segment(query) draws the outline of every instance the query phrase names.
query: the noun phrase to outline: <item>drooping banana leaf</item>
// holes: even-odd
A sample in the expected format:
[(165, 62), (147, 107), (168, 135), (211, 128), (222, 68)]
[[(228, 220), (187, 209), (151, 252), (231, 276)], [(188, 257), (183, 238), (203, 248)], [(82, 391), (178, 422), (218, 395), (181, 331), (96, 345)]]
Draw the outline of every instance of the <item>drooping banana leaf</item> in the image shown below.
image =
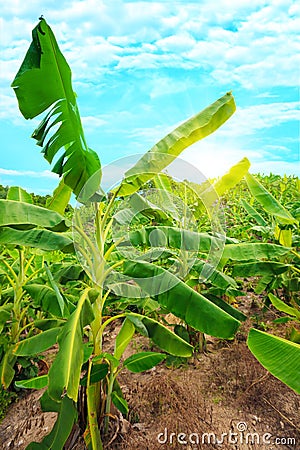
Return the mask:
[(135, 326), (138, 332), (145, 336), (149, 338), (157, 345), (163, 350), (175, 356), (188, 357), (192, 356), (193, 348), (190, 344), (163, 325), (159, 322), (151, 318), (144, 316), (140, 314), (132, 313), (126, 313), (127, 317)]
[(300, 345), (298, 344), (284, 339), (252, 328), (249, 333), (247, 344), (250, 350), (262, 365), (273, 375), (291, 388), (296, 392), (300, 394), (300, 379), (299, 375), (300, 371)]
[[(217, 287), (223, 289), (227, 289), (228, 287), (237, 288), (237, 284), (235, 280), (229, 276), (208, 263), (201, 260), (196, 260), (192, 267), (191, 271), (199, 275), (201, 274), (201, 278), (204, 278), (207, 273), (207, 278), (204, 282), (208, 281), (208, 282)], [(202, 283), (202, 279), (200, 280)]]
[(155, 175), (159, 173), (173, 161), (186, 148), (209, 135), (218, 129), (222, 124), (226, 122), (235, 111), (236, 107), (232, 94), (229, 92), (199, 113), (189, 119), (154, 145), (147, 153), (143, 155), (137, 163), (129, 170), (125, 173), (125, 177), (118, 190), (119, 196), (126, 196), (135, 192), (146, 182), (152, 179)]
[(289, 270), (290, 265), (274, 261), (257, 261), (253, 262), (239, 264), (234, 264), (232, 271), (232, 277), (246, 277), (255, 276), (274, 275), (278, 275), (285, 272)]
[(13, 350), (13, 346), (10, 346), (6, 351), (1, 361), (0, 368), (0, 378), (1, 384), (4, 388), (8, 388), (12, 382), (15, 374), (15, 370), (14, 367), (17, 360), (17, 357), (14, 355)]
[(36, 227), (36, 226), (49, 229), (53, 231), (65, 231), (69, 228), (70, 224), (67, 219), (55, 211), (51, 211), (45, 208), (27, 203), (11, 200), (6, 200), (0, 199), (0, 227), (12, 227), (20, 229), (27, 229)]
[(226, 302), (221, 298), (213, 294), (209, 292), (205, 294), (208, 299), (213, 303), (241, 322), (246, 320), (247, 316), (237, 309)]
[(214, 183), (213, 187), (219, 196), (222, 196), (226, 192), (239, 183), (248, 171), (250, 167), (250, 161), (245, 157), (230, 168), (228, 172), (225, 174), (218, 180)]
[(45, 312), (49, 312), (57, 318), (65, 318), (69, 316), (68, 305), (66, 300), (61, 295), (61, 298), (58, 297), (54, 289), (46, 285), (32, 283), (25, 286), (24, 289), (31, 297), (32, 301), (32, 306), (40, 309)]
[(26, 450), (36, 450), (63, 449), (65, 443), (71, 431), (77, 417), (77, 410), (73, 400), (72, 400), (65, 395), (59, 405), (59, 411), (58, 416), (53, 428), (49, 434), (39, 443), (33, 442), (26, 447)]
[(15, 386), (19, 388), (28, 389), (41, 389), (45, 388), (48, 384), (48, 375), (43, 375), (29, 379), (20, 380), (15, 382)]
[(66, 185), (78, 196), (82, 188), (90, 177), (98, 171), (99, 177), (93, 177), (94, 184), (93, 188), (95, 192), (100, 185), (100, 162), (97, 154), (88, 147), (84, 135), (75, 95), (73, 91), (71, 79), (71, 71), (57, 44), (54, 34), (44, 19), (42, 18), (39, 23), (32, 31), (32, 41), (22, 64), (11, 85), (14, 90), (18, 100), (20, 111), (26, 119), (32, 119), (40, 114), (50, 107), (50, 110), (32, 135), (37, 141), (37, 145), (41, 146), (45, 159), (51, 164), (59, 151), (64, 148), (63, 154), (58, 159), (52, 171), (62, 176)]
[(114, 220), (121, 225), (126, 225), (131, 224), (133, 220), (138, 220), (141, 215), (150, 219), (154, 219), (160, 223), (172, 223), (172, 220), (168, 216), (164, 210), (158, 205), (154, 204), (137, 193), (134, 193), (128, 200), (127, 204), (122, 204), (122, 208), (114, 214)]
[(48, 349), (56, 343), (58, 335), (61, 331), (61, 327), (55, 327), (26, 339), (24, 339), (16, 344), (14, 348), (14, 354), (18, 356), (29, 356), (36, 355)]
[(158, 364), (164, 360), (168, 355), (156, 352), (139, 352), (141, 353), (134, 354), (127, 358), (123, 363), (124, 367), (133, 372), (137, 373), (145, 371), (150, 369)]
[(175, 315), (184, 320), (187, 324), (204, 333), (221, 338), (229, 339), (233, 337), (239, 327), (240, 322), (211, 302), (202, 295), (198, 293), (181, 281), (174, 275), (162, 268), (146, 262), (126, 261), (123, 266), (123, 270), (125, 274), (133, 278), (142, 288), (146, 292), (153, 298)]
[(300, 322), (300, 311), (297, 309), (291, 306), (290, 306), (271, 293), (268, 294), (268, 295), (271, 302), (274, 307), (278, 310), (292, 316), (292, 317), (296, 317)]
[(218, 211), (219, 201), (221, 196), (239, 183), (248, 171), (250, 164), (249, 160), (245, 157), (230, 168), (228, 172), (226, 173), (214, 183), (211, 183), (207, 181), (201, 185), (197, 185), (197, 184), (193, 182), (189, 183), (192, 188), (197, 194), (205, 206), (207, 211), (209, 215), (213, 217)]
[(231, 260), (245, 261), (261, 259), (269, 259), (278, 258), (285, 255), (290, 252), (291, 249), (289, 248), (274, 244), (268, 243), (240, 243), (238, 244), (233, 244), (225, 245), (223, 253), (223, 258), (233, 259)]
[(22, 230), (16, 230), (9, 227), (0, 228), (0, 244), (10, 245), (18, 245), (37, 248), (46, 251), (60, 250), (66, 252), (73, 252), (74, 248), (72, 239), (63, 233), (56, 233), (52, 231), (40, 229)]
[(289, 224), (297, 223), (297, 221), (289, 212), (289, 211), (280, 204), (271, 193), (266, 190), (263, 186), (254, 176), (249, 173), (247, 173), (245, 177), (249, 189), (251, 193), (254, 197), (262, 206), (267, 213), (275, 216), (278, 221), (282, 223)]
[(239, 200), (244, 208), (252, 218), (256, 221), (258, 225), (262, 226), (266, 226), (268, 225), (264, 218), (260, 215), (258, 211), (245, 200), (243, 199)]

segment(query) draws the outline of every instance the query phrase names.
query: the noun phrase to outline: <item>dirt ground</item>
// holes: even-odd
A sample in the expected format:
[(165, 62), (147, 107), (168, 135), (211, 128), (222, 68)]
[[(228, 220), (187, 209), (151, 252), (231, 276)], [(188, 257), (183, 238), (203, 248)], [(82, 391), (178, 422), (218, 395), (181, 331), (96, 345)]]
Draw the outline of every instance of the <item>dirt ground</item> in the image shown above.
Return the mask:
[[(199, 355), (191, 360), (186, 365), (176, 369), (168, 368), (163, 364), (142, 374), (122, 373), (119, 380), (130, 409), (129, 416), (125, 418), (118, 414), (112, 419), (113, 430), (104, 448), (110, 450), (150, 450), (183, 449), (189, 450), (204, 449), (228, 449), (255, 450), (300, 449), (300, 396), (272, 376), (260, 365), (247, 348), (246, 341), (247, 332), (256, 316), (255, 306), (251, 304), (252, 319), (244, 323), (235, 340), (231, 342), (208, 338), (207, 352)], [(32, 440), (39, 441), (49, 432), (55, 420), (55, 413), (42, 413), (38, 402), (41, 392), (34, 391), (12, 405), (0, 426), (0, 448), (4, 450), (16, 449), (23, 450)], [(141, 350), (148, 344), (141, 336), (133, 345)], [(264, 325), (271, 324), (275, 313), (269, 313), (264, 318)], [(83, 443), (79, 442), (72, 449), (81, 450), (85, 449)], [(113, 330), (107, 338), (109, 342), (117, 330)], [(259, 304), (256, 311), (261, 311)]]

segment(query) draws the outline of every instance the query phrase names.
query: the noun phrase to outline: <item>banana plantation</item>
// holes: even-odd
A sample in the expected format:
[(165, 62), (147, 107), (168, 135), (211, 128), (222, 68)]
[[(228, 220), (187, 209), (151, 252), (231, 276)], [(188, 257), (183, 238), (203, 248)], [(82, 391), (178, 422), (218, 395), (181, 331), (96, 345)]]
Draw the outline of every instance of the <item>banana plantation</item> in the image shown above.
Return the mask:
[[(152, 436), (152, 445), (141, 437), (137, 447), (125, 437), (133, 433), (143, 437), (142, 410), (151, 406), (141, 402), (143, 392), (133, 389), (133, 382), (152, 376), (170, 393), (173, 385), (166, 374), (187, 373), (193, 366), (195, 379), (205, 372), (202, 363), (214, 353), (219, 361), (226, 361), (226, 352), (242, 341), (252, 366), (295, 399), (300, 392), (300, 252), (300, 183), (298, 177), (252, 174), (247, 154), (220, 178), (197, 183), (184, 174), (181, 181), (168, 170), (188, 147), (216, 131), (234, 114), (236, 107), (233, 94), (228, 92), (165, 136), (126, 170), (122, 178), (108, 189), (103, 181), (104, 172), (98, 154), (88, 146), (72, 85), (71, 71), (47, 22), (42, 17), (32, 33), (32, 42), (12, 83), (21, 113), (26, 120), (45, 115), (32, 134), (45, 159), (59, 178), (57, 189), (43, 202), (17, 185), (7, 188), (0, 200), (0, 273), (1, 285), (0, 308), (0, 372), (3, 409), (11, 401), (38, 392), (40, 409), (56, 418), (46, 432), (37, 430), (38, 437), (25, 444), (3, 444), (3, 448), (100, 450), (104, 448), (183, 448), (177, 437), (170, 441), (171, 431), (180, 434), (182, 423), (172, 430), (156, 438)], [(158, 418), (169, 402), (160, 394), (155, 414)], [(183, 397), (169, 413), (175, 419), (185, 401)], [(216, 383), (217, 362), (208, 374), (212, 383)], [(244, 388), (245, 392), (262, 381), (254, 377)], [(216, 407), (223, 395), (221, 390), (212, 400)], [(234, 363), (236, 373), (242, 369), (243, 359)], [(194, 435), (193, 448), (216, 448), (201, 446)], [(269, 398), (261, 383), (260, 395)], [(75, 196), (77, 204), (73, 209), (69, 203)], [(142, 407), (137, 409), (134, 391)], [(288, 420), (300, 429), (290, 414)], [(246, 298), (249, 308), (243, 308)]]

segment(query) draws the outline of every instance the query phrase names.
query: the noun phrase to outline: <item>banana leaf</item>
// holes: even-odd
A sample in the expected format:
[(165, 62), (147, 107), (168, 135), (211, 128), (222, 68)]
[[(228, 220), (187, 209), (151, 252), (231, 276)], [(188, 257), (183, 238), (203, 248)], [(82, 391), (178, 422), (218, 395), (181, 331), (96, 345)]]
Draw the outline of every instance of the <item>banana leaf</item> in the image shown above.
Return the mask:
[(36, 450), (63, 449), (66, 441), (70, 434), (77, 417), (77, 410), (75, 405), (73, 401), (66, 396), (61, 400), (61, 402), (59, 405), (59, 411), (57, 419), (53, 428), (51, 432), (39, 443), (33, 442), (26, 447), (26, 450)]
[(248, 171), (250, 167), (250, 161), (245, 157), (229, 169), (228, 173), (224, 174), (221, 178), (214, 183), (213, 187), (219, 196), (222, 196), (226, 192), (239, 183)]
[(41, 229), (21, 230), (16, 230), (8, 227), (0, 228), (0, 244), (10, 245), (18, 245), (37, 248), (46, 251), (60, 250), (66, 252), (73, 252), (74, 249), (73, 242), (68, 236), (63, 233), (57, 233), (50, 231)]
[(197, 275), (201, 274), (201, 278), (198, 282), (203, 282), (203, 279), (207, 273), (207, 279), (204, 279), (204, 282), (208, 282), (217, 287), (225, 290), (230, 287), (237, 289), (237, 284), (235, 280), (226, 274), (218, 270), (212, 265), (206, 262), (200, 260), (196, 260), (190, 272), (196, 273)]
[(252, 328), (249, 333), (247, 344), (250, 350), (262, 365), (273, 375), (299, 394), (300, 394), (300, 379), (299, 375), (300, 371), (300, 345), (298, 344), (284, 339)]
[(69, 221), (57, 212), (49, 210), (45, 208), (27, 203), (11, 200), (0, 199), (0, 227), (12, 227), (20, 229), (28, 229), (36, 227), (40, 227), (49, 229), (53, 231), (66, 231), (71, 225)]
[(264, 227), (267, 226), (267, 222), (264, 219), (253, 206), (250, 205), (246, 200), (242, 199), (240, 201), (243, 207), (248, 213), (257, 223), (259, 225)]
[(43, 332), (26, 339), (24, 339), (16, 344), (14, 348), (14, 354), (18, 356), (29, 356), (36, 355), (48, 349), (53, 346), (56, 342), (58, 336), (61, 331), (61, 327), (56, 327)]
[(15, 186), (11, 186), (8, 190), (6, 198), (8, 200), (12, 200), (27, 203), (33, 204), (32, 196), (25, 190), (19, 187)]
[(297, 309), (293, 307), (288, 305), (277, 297), (271, 293), (270, 292), (268, 296), (273, 306), (278, 310), (292, 316), (297, 318), (300, 322), (300, 311)]
[(123, 266), (124, 273), (129, 276), (134, 278), (135, 282), (140, 285), (142, 289), (169, 311), (178, 317), (184, 320), (187, 324), (204, 333), (217, 337), (227, 339), (233, 338), (240, 324), (240, 322), (211, 302), (202, 295), (198, 293), (181, 281), (174, 275), (162, 268), (146, 262), (126, 261)]
[(76, 101), (76, 96), (73, 91), (71, 79), (71, 71), (59, 48), (54, 35), (51, 29), (42, 17), (32, 32), (32, 41), (19, 70), (16, 75), (11, 85), (17, 97), (21, 113), (27, 119), (33, 119), (50, 107), (50, 110), (37, 128), (33, 133), (32, 137), (37, 140), (37, 145), (41, 146), (45, 159), (51, 164), (58, 152), (64, 147), (63, 153), (57, 161), (52, 171), (62, 176), (66, 185), (78, 196), (86, 182), (90, 179), (92, 175), (98, 173), (98, 177), (93, 177), (93, 185), (92, 190), (96, 191), (99, 186), (101, 178), (100, 169), (100, 162), (96, 153), (87, 146)]
[(240, 243), (238, 244), (233, 244), (225, 245), (222, 257), (227, 258), (232, 260), (245, 261), (261, 259), (268, 259), (279, 258), (289, 253), (291, 249), (289, 248), (274, 244), (268, 243)]
[(32, 300), (32, 306), (40, 309), (45, 312), (48, 312), (57, 318), (64, 318), (69, 317), (68, 303), (62, 295), (59, 299), (54, 289), (46, 285), (42, 284), (36, 284), (35, 283), (24, 286), (24, 290), (29, 294)]
[[(209, 182), (203, 183), (203, 185), (198, 185), (195, 183), (190, 183), (190, 185), (197, 194), (205, 206), (208, 213), (211, 217), (218, 213), (219, 201), (221, 196), (229, 190), (238, 184), (244, 176), (248, 171), (250, 164), (249, 160), (245, 157), (236, 164), (231, 167), (228, 172), (223, 175), (222, 177), (212, 184)], [(204, 186), (208, 185), (208, 187)]]
[(46, 202), (46, 207), (51, 210), (55, 211), (63, 215), (67, 206), (69, 203), (72, 191), (70, 187), (65, 184), (63, 179), (62, 179), (57, 187), (54, 191), (52, 197), (49, 198)]
[(192, 356), (193, 348), (190, 344), (163, 325), (159, 322), (151, 318), (144, 316), (140, 314), (132, 313), (126, 313), (127, 318), (133, 323), (137, 331), (143, 335), (149, 338), (158, 346), (163, 350), (175, 356), (188, 357)]
[(118, 190), (118, 195), (122, 196), (126, 196), (138, 191), (141, 186), (163, 170), (166, 167), (186, 148), (209, 135), (215, 131), (224, 123), (228, 120), (235, 111), (236, 107), (232, 94), (229, 92), (199, 113), (189, 119), (162, 139), (156, 144), (145, 154), (141, 158), (132, 168), (125, 173), (125, 177)]
[(89, 291), (84, 291), (77, 305), (76, 309), (71, 315), (66, 323), (62, 328), (61, 332), (58, 338), (59, 350), (55, 359), (49, 371), (49, 396), (54, 400), (59, 402), (64, 391), (65, 390), (68, 397), (73, 399), (75, 402), (77, 401), (81, 370), (84, 356), (83, 337), (83, 327), (90, 323), (94, 318), (90, 303), (87, 297)]
[(161, 362), (165, 359), (167, 355), (162, 353), (154, 352), (139, 352), (141, 353), (134, 354), (127, 358), (123, 363), (124, 367), (125, 367), (132, 372), (139, 373), (148, 370), (152, 368)]
[(258, 180), (248, 172), (245, 177), (249, 189), (254, 198), (261, 204), (265, 211), (275, 217), (279, 222), (284, 223), (290, 224), (297, 223), (297, 220), (290, 214), (288, 210), (281, 205), (270, 192), (268, 192)]
[(15, 386), (19, 388), (26, 389), (41, 389), (45, 388), (48, 384), (48, 375), (43, 375), (29, 379), (20, 380), (15, 382)]
[(239, 264), (235, 264), (232, 270), (232, 277), (246, 277), (255, 276), (274, 275), (278, 275), (287, 271), (290, 269), (290, 265), (278, 262), (272, 261), (257, 261), (253, 262)]

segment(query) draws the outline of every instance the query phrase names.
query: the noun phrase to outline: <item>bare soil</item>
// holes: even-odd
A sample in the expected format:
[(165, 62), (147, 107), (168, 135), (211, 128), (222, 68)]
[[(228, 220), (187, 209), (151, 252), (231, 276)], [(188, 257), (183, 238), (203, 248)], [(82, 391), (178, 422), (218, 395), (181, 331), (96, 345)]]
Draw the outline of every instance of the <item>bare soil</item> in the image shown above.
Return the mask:
[[(271, 375), (262, 367), (249, 351), (246, 342), (248, 328), (252, 326), (261, 310), (261, 305), (257, 305), (243, 297), (239, 306), (253, 318), (246, 321), (233, 342), (208, 338), (207, 352), (199, 355), (188, 362), (185, 366), (175, 369), (171, 369), (162, 364), (143, 374), (121, 373), (119, 380), (130, 408), (129, 416), (125, 418), (116, 412), (112, 421), (112, 431), (104, 447), (109, 450), (152, 450), (179, 449), (194, 450), (198, 449), (251, 450), (300, 449), (300, 396)], [(49, 432), (56, 418), (56, 413), (41, 413), (38, 400), (42, 392), (33, 391), (12, 405), (0, 426), (0, 448), (4, 450), (16, 449), (23, 450), (32, 441), (41, 441), (44, 435)], [(149, 345), (143, 337), (138, 337), (128, 352), (144, 349)], [(263, 318), (264, 326), (271, 328), (275, 312), (268, 312)], [(79, 441), (72, 449), (82, 450), (85, 448), (83, 442)], [(112, 329), (110, 335), (105, 336), (109, 344), (117, 331)], [(276, 334), (285, 334), (286, 330), (283, 326), (280, 332), (276, 327)]]

